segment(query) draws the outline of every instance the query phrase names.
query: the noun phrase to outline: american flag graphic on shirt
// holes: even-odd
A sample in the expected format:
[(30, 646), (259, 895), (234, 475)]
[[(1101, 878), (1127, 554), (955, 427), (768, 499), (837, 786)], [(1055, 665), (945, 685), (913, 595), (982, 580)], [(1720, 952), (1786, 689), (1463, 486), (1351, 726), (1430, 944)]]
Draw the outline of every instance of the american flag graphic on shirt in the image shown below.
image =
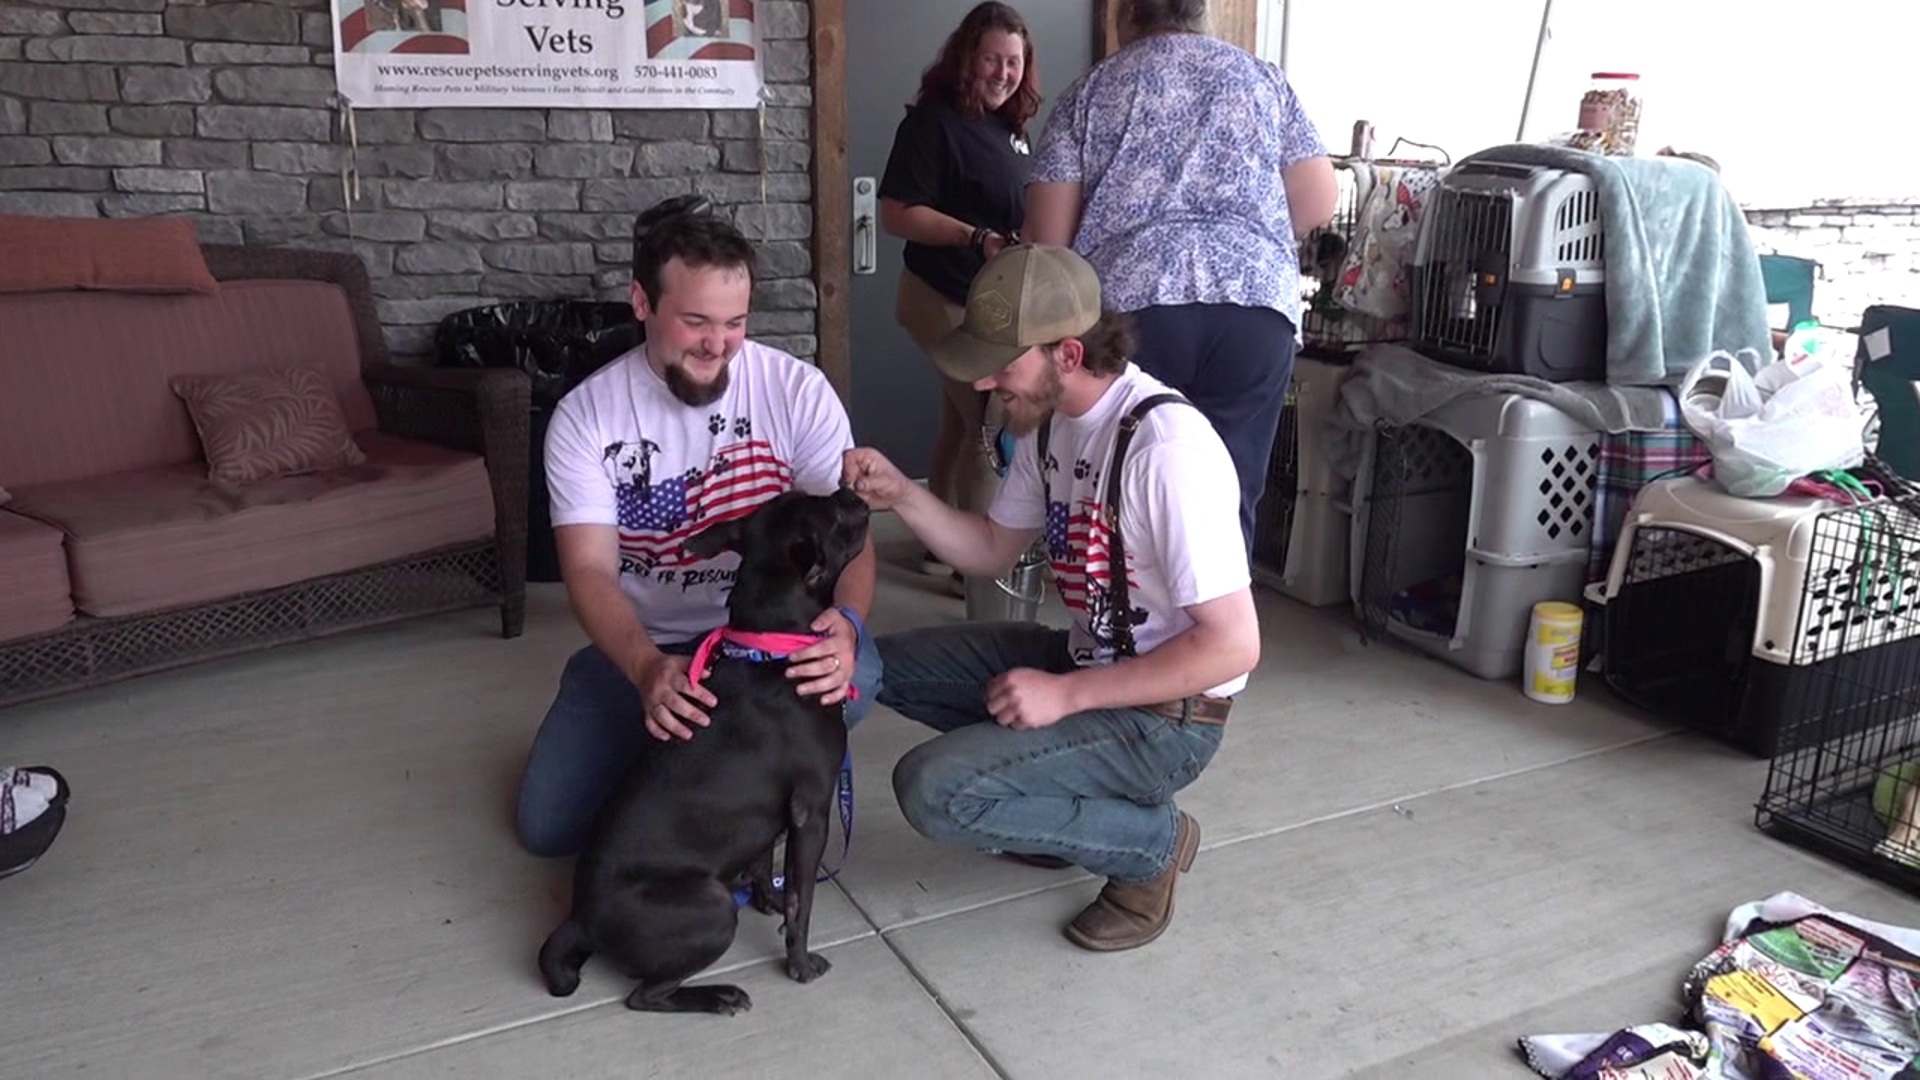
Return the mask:
[(693, 471), (644, 488), (621, 482), (615, 489), (620, 552), (630, 560), (646, 568), (679, 566), (700, 560), (684, 552), (686, 540), (714, 524), (740, 517), (793, 486), (793, 472), (788, 463), (778, 458), (767, 440), (750, 440), (719, 447), (705, 470)]
[[(1103, 654), (1113, 648), (1110, 592), (1111, 574), (1111, 533), (1102, 504), (1092, 499), (1078, 499), (1073, 505), (1048, 499), (1045, 538), (1051, 564), (1062, 601), (1076, 619), (1084, 619), (1087, 630)], [(1133, 622), (1136, 633), (1147, 616), (1143, 609), (1136, 607)], [(1139, 581), (1129, 566), (1127, 580), (1131, 596)]]

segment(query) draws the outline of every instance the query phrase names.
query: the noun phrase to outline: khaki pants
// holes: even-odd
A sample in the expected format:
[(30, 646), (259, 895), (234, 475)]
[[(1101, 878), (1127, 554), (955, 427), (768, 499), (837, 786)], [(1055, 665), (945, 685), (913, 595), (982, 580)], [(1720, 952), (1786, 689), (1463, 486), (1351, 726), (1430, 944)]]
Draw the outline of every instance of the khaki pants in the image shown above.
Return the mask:
[[(961, 383), (934, 371), (942, 389), (937, 432), (930, 465), (929, 488), (942, 501), (963, 511), (985, 514), (999, 482), (986, 455), (983, 436), (988, 396), (966, 383)], [(934, 343), (961, 324), (965, 311), (911, 272), (901, 272), (895, 318), (922, 350), (929, 354)]]

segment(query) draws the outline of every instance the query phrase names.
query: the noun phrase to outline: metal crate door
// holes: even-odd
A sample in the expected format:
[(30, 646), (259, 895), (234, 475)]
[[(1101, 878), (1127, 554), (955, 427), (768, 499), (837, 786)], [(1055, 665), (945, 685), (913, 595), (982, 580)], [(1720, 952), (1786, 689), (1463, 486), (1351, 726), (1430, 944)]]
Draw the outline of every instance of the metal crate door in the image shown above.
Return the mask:
[(1464, 568), (1474, 468), (1472, 452), (1444, 431), (1418, 424), (1401, 427), (1381, 426), (1377, 431), (1359, 590), (1360, 611), (1365, 635), (1370, 639), (1383, 634), (1399, 592)]
[(1487, 192), (1452, 189), (1443, 185), (1436, 193), (1430, 220), (1431, 237), (1425, 262), (1417, 270), (1414, 282), (1414, 338), (1420, 345), (1446, 355), (1486, 363), (1494, 358), (1500, 337), (1504, 293), (1511, 265), (1514, 198), (1510, 191)]

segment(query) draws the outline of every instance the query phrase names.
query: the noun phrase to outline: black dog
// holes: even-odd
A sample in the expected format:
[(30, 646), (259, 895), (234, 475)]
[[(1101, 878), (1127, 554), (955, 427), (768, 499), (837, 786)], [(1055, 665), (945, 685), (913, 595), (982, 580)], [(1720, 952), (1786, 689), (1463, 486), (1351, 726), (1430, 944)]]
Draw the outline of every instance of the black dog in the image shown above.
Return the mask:
[[(545, 941), (538, 962), (551, 994), (565, 997), (578, 987), (582, 964), (597, 951), (639, 984), (625, 1000), (629, 1008), (646, 1011), (736, 1013), (750, 1008), (750, 997), (736, 985), (680, 985), (716, 961), (730, 948), (738, 921), (732, 887), (750, 882), (756, 908), (772, 912), (773, 846), (786, 833), (784, 910), (788, 973), (803, 984), (827, 972), (830, 962), (806, 949), (817, 870), (828, 838), (834, 790), (848, 740), (840, 709), (798, 695), (782, 664), (716, 654), (706, 682), (719, 702), (691, 741), (651, 744), (604, 810), (576, 865), (572, 913)], [(869, 510), (857, 496), (845, 489), (830, 498), (787, 492), (742, 518), (712, 526), (687, 543), (689, 552), (707, 557), (731, 549), (743, 556), (729, 599), (730, 632), (808, 634), (811, 622), (829, 606), (840, 573), (865, 544)]]

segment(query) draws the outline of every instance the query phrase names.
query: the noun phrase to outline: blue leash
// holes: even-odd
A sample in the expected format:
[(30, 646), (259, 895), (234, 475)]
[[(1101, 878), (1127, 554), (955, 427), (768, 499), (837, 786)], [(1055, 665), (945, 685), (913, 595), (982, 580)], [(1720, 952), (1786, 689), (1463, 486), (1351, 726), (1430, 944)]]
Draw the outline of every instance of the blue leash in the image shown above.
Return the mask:
[[(854, 804), (853, 781), (850, 748), (844, 757), (839, 773), (835, 794), (842, 824), (843, 844), (839, 864), (830, 869), (821, 871), (816, 879), (819, 884), (832, 880), (844, 865), (850, 850)], [(737, 909), (747, 906), (751, 900), (751, 885), (741, 885), (732, 892)], [(785, 883), (784, 874), (775, 874), (772, 880), (775, 896), (783, 894)]]

